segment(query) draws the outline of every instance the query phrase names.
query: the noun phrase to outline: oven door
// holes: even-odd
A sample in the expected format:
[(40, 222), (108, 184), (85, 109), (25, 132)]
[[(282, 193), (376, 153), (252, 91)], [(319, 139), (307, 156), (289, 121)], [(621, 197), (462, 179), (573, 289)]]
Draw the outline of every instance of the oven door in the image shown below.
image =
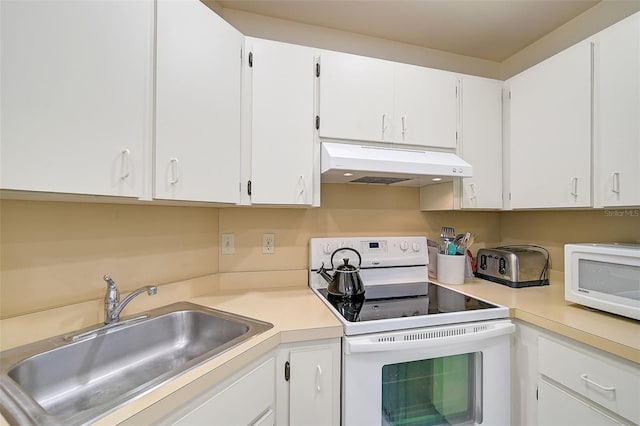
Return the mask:
[(499, 320), (356, 336), (344, 338), (343, 357), (342, 421), (345, 426), (404, 425), (472, 425), (476, 424), (493, 425), (508, 425), (510, 421), (510, 334), (515, 331), (515, 326), (508, 320)]

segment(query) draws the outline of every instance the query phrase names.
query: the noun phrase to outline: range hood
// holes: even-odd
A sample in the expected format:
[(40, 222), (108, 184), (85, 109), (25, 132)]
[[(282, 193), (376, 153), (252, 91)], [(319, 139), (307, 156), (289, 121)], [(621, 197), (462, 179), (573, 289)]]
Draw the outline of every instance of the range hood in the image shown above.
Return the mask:
[(382, 184), (398, 186), (419, 186), (453, 180), (455, 178), (472, 177), (472, 166), (454, 154), (450, 153), (388, 146), (370, 146), (357, 144), (322, 142), (321, 155), (321, 170), (323, 183), (351, 183)]

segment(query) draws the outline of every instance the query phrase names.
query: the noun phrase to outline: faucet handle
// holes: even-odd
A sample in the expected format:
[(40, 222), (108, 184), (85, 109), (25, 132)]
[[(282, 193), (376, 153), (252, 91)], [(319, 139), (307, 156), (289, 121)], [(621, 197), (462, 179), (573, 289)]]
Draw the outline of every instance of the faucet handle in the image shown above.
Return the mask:
[(103, 278), (109, 288), (116, 288), (116, 284), (110, 276), (111, 275), (105, 274)]

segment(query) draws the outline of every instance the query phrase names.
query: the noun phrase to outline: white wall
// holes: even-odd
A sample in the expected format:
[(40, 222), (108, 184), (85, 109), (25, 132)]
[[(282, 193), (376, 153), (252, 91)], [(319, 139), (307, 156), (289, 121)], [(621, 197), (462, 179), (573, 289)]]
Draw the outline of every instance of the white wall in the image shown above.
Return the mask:
[(567, 23), (520, 51), (501, 63), (501, 79), (505, 80), (584, 39), (640, 10), (640, 0), (604, 0)]
[(223, 8), (222, 17), (244, 34), (249, 36), (355, 54), (451, 71), (482, 76), (492, 78), (500, 78), (500, 65), (496, 62), (465, 56), (398, 42), (317, 26), (264, 16), (246, 12)]
[(202, 0), (211, 8), (244, 34), (250, 36), (344, 52), (474, 75), (505, 80), (547, 58), (590, 36), (635, 12), (640, 10), (640, 0), (603, 0), (598, 4), (501, 63), (425, 48), (418, 46), (317, 26), (269, 17), (221, 7), (215, 0)]

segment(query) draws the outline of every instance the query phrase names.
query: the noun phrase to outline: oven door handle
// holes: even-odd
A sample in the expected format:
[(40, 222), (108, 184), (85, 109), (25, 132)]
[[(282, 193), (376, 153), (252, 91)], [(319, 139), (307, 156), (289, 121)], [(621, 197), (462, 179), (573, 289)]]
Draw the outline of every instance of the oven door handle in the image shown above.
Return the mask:
[[(369, 338), (364, 338), (352, 340), (347, 339), (347, 353), (357, 353), (378, 352), (417, 349), (431, 348), (454, 344), (463, 344), (514, 333), (515, 331), (515, 325), (509, 321), (504, 323), (493, 324), (488, 329), (471, 333), (441, 337), (414, 338), (407, 340), (400, 340), (392, 341), (388, 338), (382, 338), (384, 341), (378, 341), (379, 337), (373, 336)], [(414, 334), (420, 334), (420, 332), (415, 332)]]

